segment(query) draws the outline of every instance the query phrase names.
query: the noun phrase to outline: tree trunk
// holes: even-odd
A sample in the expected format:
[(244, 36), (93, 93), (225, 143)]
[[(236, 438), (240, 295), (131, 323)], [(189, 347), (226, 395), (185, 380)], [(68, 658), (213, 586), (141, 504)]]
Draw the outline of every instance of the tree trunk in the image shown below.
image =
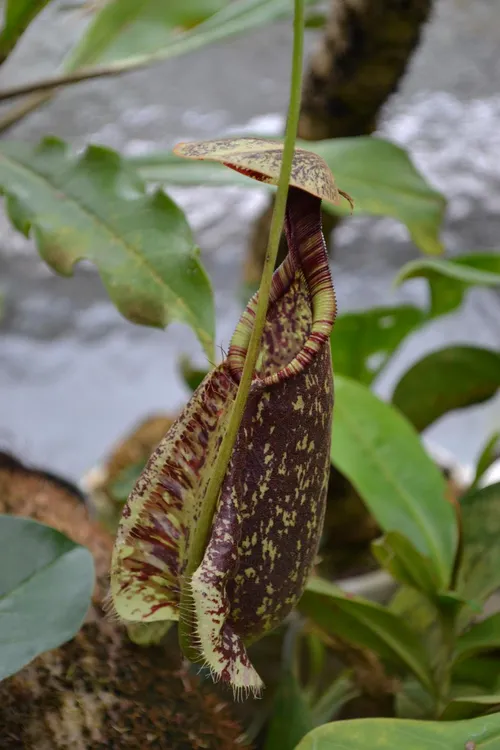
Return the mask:
[[(433, 0), (331, 0), (330, 14), (320, 42), (310, 61), (305, 77), (298, 134), (301, 139), (315, 140), (366, 135), (374, 131), (380, 110), (403, 76), (411, 56), (418, 44), (422, 28), (430, 14)], [(271, 204), (257, 221), (252, 234), (245, 267), (245, 282), (254, 287), (258, 284), (267, 245), (272, 209)], [(328, 239), (338, 220), (325, 212), (323, 219), (325, 237)], [(286, 245), (282, 237), (279, 261), (286, 255)]]

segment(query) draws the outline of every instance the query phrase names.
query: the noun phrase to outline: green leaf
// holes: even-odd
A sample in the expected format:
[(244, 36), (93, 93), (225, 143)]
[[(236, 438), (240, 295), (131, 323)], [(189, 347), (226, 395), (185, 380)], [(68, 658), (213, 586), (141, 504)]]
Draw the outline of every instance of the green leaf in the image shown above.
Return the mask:
[(140, 461), (127, 466), (121, 470), (110, 484), (108, 490), (116, 502), (121, 503), (125, 503), (129, 496), (145, 466), (145, 461)]
[[(113, 0), (108, 6), (104, 6), (65, 63), (65, 68), (68, 72), (88, 63), (106, 63), (126, 60), (134, 65), (144, 65), (188, 53), (235, 35), (246, 33), (291, 15), (293, 7), (288, 0), (192, 0), (148, 0), (142, 3), (131, 0)], [(307, 5), (314, 4), (315, 0), (306, 0)]]
[(475, 475), (471, 487), (471, 489), (476, 487), (480, 481), (492, 465), (500, 456), (500, 431), (495, 431), (487, 441), (481, 452), (477, 462)]
[(286, 670), (277, 688), (269, 721), (264, 750), (275, 750), (279, 748), (283, 750), (294, 750), (297, 744), (314, 726), (311, 714), (304, 695), (296, 678), (290, 670)]
[(419, 638), (404, 621), (382, 606), (364, 599), (347, 594), (333, 584), (314, 576), (308, 583), (306, 590), (299, 603), (299, 610), (327, 633), (339, 636), (353, 643), (375, 651), (383, 658), (395, 666), (411, 670), (415, 675), (429, 690), (433, 690), (432, 678), (425, 651)]
[(465, 721), (447, 722), (416, 721), (397, 719), (361, 719), (338, 722), (316, 728), (300, 742), (295, 750), (497, 750), (500, 745), (500, 713)]
[(466, 254), (453, 260), (435, 259), (418, 259), (403, 266), (395, 281), (396, 285), (413, 278), (426, 278), (429, 284), (430, 296), (430, 303), (429, 316), (434, 317), (451, 312), (460, 306), (467, 288), (471, 286), (500, 286), (500, 254), (496, 252), (484, 253)]
[(459, 682), (470, 684), (475, 684), (483, 688), (482, 692), (495, 693), (500, 691), (500, 660), (489, 655), (482, 657), (474, 657), (465, 659), (454, 664), (452, 677), (455, 684)]
[(494, 395), (500, 386), (500, 353), (473, 346), (451, 346), (430, 353), (417, 362), (405, 373), (397, 384), (391, 401), (409, 420), (421, 432), (448, 412), (486, 401)]
[(454, 510), (445, 498), (445, 481), (438, 468), (426, 453), (415, 430), (397, 410), (383, 402), (366, 387), (342, 376), (337, 376), (334, 424), (331, 455), (333, 464), (351, 481), (384, 531), (397, 531), (406, 536), (419, 552), (430, 559), (441, 589), (448, 587), (454, 562), (458, 534)]
[[(441, 253), (442, 247), (439, 238), (439, 231), (444, 214), (445, 200), (440, 194), (431, 189), (413, 165), (406, 151), (387, 141), (372, 137), (355, 137), (334, 139), (315, 142), (298, 142), (297, 145), (317, 153), (324, 158), (331, 169), (340, 188), (352, 196), (355, 203), (355, 213), (393, 217), (406, 224), (415, 243), (427, 253)], [(254, 186), (251, 181), (241, 175), (223, 169), (221, 165), (213, 163), (184, 163), (169, 152), (162, 152), (134, 158), (130, 161), (141, 173), (146, 180), (184, 185), (197, 184)], [(342, 207), (335, 208), (325, 203), (324, 209), (347, 214), (351, 209), (345, 201)]]
[(396, 694), (395, 699), (395, 704), (396, 714), (398, 718), (411, 719), (427, 719), (435, 714), (435, 699), (425, 690), (421, 684), (412, 678), (403, 681), (401, 688)]
[[(440, 254), (443, 249), (439, 233), (444, 214), (446, 202), (441, 194), (433, 190), (414, 166), (407, 152), (403, 149), (383, 139), (372, 137), (357, 137), (326, 140), (312, 144), (311, 149), (323, 157), (332, 170), (341, 188), (353, 197), (357, 212), (380, 216), (392, 216), (406, 225), (415, 244), (427, 254)], [(325, 204), (327, 211), (332, 209)], [(342, 212), (347, 213), (345, 205)]]
[(369, 310), (346, 313), (337, 317), (331, 336), (332, 355), (335, 373), (351, 377), (369, 386), (385, 367), (391, 356), (408, 334), (418, 327), (423, 322), (424, 314), (418, 308), (408, 305), (374, 308)]
[(180, 373), (185, 383), (190, 390), (194, 392), (202, 382), (208, 373), (207, 369), (198, 368), (194, 367), (189, 357), (182, 357), (180, 361)]
[(178, 36), (189, 31), (226, 6), (228, 0), (171, 0), (167, 3), (163, 0), (112, 0), (102, 6), (66, 62), (66, 69), (71, 70), (98, 62), (103, 63), (124, 59), (133, 55), (154, 53), (176, 40)]
[(500, 694), (474, 695), (475, 694), (457, 697), (450, 701), (444, 710), (440, 717), (441, 721), (456, 721), (462, 719), (467, 719), (500, 708)]
[(500, 585), (500, 482), (481, 489), (469, 492), (461, 498), (463, 551), (460, 566), (458, 571), (456, 591), (467, 600), (484, 602)]
[(28, 26), (47, 4), (50, 0), (6, 0), (4, 11), (4, 23), (0, 35), (0, 62), (4, 61), (12, 51)]
[(346, 704), (361, 694), (360, 689), (354, 685), (352, 678), (347, 671), (340, 674), (323, 693), (314, 704), (312, 708), (312, 715), (315, 726), (323, 724), (334, 719), (343, 707)]
[(41, 653), (56, 647), (70, 639), (80, 628), (90, 603), (94, 580), (94, 572), (92, 556), (88, 550), (74, 543), (58, 531), (32, 520), (1, 515), (0, 523), (0, 680), (15, 673)]
[(389, 532), (380, 539), (376, 540), (372, 543), (372, 551), (382, 567), (387, 569), (395, 579), (420, 591), (432, 596), (439, 590), (440, 585), (430, 560), (419, 553), (406, 537), (398, 532)]
[(456, 644), (455, 655), (457, 661), (489, 651), (500, 648), (500, 613), (495, 613), (479, 623), (472, 625), (470, 629), (459, 637)]
[(24, 143), (4, 142), (0, 145), (0, 187), (9, 197), (7, 205), (10, 217), (17, 228), (31, 231), (42, 257), (58, 273), (70, 275), (77, 260), (88, 259), (96, 264), (111, 299), (123, 315), (133, 322), (162, 327), (175, 319), (193, 327), (209, 358), (213, 358), (214, 310), (210, 283), (200, 263), (190, 228), (181, 210), (161, 191), (147, 196), (143, 183), (116, 153), (104, 148), (91, 146), (79, 157), (72, 155), (61, 141), (51, 138), (34, 147)]

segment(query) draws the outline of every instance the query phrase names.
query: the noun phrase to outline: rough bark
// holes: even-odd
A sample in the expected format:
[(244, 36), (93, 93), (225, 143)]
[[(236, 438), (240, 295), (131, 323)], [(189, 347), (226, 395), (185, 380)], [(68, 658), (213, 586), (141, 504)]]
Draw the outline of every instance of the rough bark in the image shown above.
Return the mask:
[[(331, 0), (329, 18), (318, 46), (309, 63), (304, 83), (301, 114), (298, 133), (301, 139), (315, 140), (366, 135), (375, 130), (377, 117), (384, 104), (397, 87), (404, 74), (411, 56), (418, 44), (423, 26), (431, 12), (432, 0)], [(245, 281), (253, 287), (258, 283), (266, 248), (272, 210), (271, 205), (256, 222), (251, 238), (244, 271)], [(325, 212), (323, 216), (324, 233), (327, 240), (337, 222), (336, 218)], [(280, 261), (286, 253), (286, 246), (282, 240)]]

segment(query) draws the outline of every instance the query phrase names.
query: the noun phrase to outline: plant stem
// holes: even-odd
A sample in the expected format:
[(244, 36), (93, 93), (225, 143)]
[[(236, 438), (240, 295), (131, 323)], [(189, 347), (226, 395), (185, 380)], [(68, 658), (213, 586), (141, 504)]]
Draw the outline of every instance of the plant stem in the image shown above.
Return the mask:
[(46, 102), (50, 101), (53, 95), (52, 93), (42, 92), (40, 93), (32, 94), (20, 103), (7, 110), (6, 114), (0, 117), (0, 134), (4, 133), (30, 113)]
[[(243, 416), (259, 353), (261, 339), (265, 323), (272, 281), (285, 215), (286, 205), (300, 111), (303, 57), (304, 13), (304, 0), (294, 0), (293, 49), (289, 105), (282, 162), (264, 266), (260, 284), (253, 328), (236, 397), (229, 417), (228, 424), (208, 485), (203, 509), (192, 538), (185, 575), (185, 581), (189, 580), (202, 561), (211, 529), (212, 522), (221, 488), (228, 466)], [(190, 636), (192, 625), (190, 616), (182, 617), (182, 613), (191, 611), (190, 603), (191, 592), (185, 584), (182, 588), (181, 603), (181, 618), (179, 626), (179, 637), (182, 649), (188, 658), (194, 659), (196, 653), (192, 649)]]

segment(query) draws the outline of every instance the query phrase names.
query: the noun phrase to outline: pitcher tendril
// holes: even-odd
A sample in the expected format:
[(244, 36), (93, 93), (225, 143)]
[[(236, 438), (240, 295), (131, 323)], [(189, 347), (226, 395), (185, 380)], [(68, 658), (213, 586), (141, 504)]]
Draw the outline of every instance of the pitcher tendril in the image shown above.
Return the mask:
[[(207, 523), (204, 509), (212, 468), (216, 462), (242, 375), (255, 318), (259, 292), (249, 302), (234, 333), (226, 360), (208, 374), (150, 459), (124, 509), (113, 557), (111, 588), (112, 601), (117, 614), (126, 621), (152, 622), (190, 618), (190, 650), (210, 668), (214, 677), (230, 683), (236, 692), (259, 692), (263, 684), (248, 658), (246, 646), (280, 624), (301, 596), (316, 555), (324, 517), (329, 470), (333, 397), (330, 334), (337, 309), (321, 225), (321, 199), (337, 204), (341, 195), (326, 164), (319, 156), (297, 148), (293, 160), (285, 223), (289, 252), (283, 264), (274, 272), (267, 314), (249, 394), (215, 511), (205, 530), (198, 525)], [(284, 148), (279, 143), (249, 138), (182, 144), (175, 151), (185, 157), (218, 161), (260, 181), (277, 183)], [(204, 532), (207, 540), (201, 560), (190, 575), (193, 535)], [(189, 612), (180, 606), (187, 586), (192, 606)]]

